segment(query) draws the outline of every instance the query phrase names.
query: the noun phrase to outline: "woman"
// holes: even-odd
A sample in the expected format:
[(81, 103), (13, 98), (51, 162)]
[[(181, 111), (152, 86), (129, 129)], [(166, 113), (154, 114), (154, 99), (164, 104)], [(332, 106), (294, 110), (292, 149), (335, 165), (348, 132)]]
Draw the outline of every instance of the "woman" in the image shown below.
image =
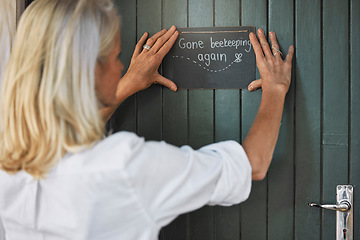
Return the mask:
[(136, 46), (128, 72), (121, 79), (122, 63), (117, 59), (121, 49), (118, 20), (115, 10), (110, 0), (37, 0), (25, 11), (19, 26), (12, 55), (8, 64), (2, 88), (0, 148), (0, 214), (8, 239), (156, 239), (160, 229), (180, 214), (208, 205), (231, 205), (247, 200), (251, 186), (251, 179), (258, 180), (264, 178), (271, 160), (277, 138), (285, 96), (290, 84), (293, 47), (289, 47), (289, 53), (285, 61), (281, 60), (275, 35), (271, 32), (272, 52), (261, 29), (258, 33), (261, 45), (253, 33), (249, 35), (255, 51), (261, 79), (250, 84), (249, 89), (254, 90), (262, 86), (263, 96), (258, 115), (242, 147), (234, 141), (221, 142), (204, 147), (196, 151), (187, 146), (178, 148), (162, 142), (147, 142), (132, 133), (122, 132), (104, 138), (104, 124), (120, 103), (129, 96), (157, 82), (176, 91), (176, 84), (158, 74), (157, 70), (163, 58), (173, 45), (178, 35), (175, 27), (159, 32), (149, 39), (145, 33)]

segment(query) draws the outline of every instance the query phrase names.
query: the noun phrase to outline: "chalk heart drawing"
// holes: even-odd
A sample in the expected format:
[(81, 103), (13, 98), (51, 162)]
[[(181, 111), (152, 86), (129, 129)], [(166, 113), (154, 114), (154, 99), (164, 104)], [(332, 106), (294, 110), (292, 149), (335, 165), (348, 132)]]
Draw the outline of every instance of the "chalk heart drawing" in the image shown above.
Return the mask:
[(216, 70), (210, 69), (204, 66), (203, 66), (197, 62), (187, 57), (181, 56), (171, 56), (174, 58), (178, 58), (185, 59), (189, 61), (195, 63), (193, 64), (198, 64), (199, 67), (203, 67), (203, 69), (209, 71), (209, 72), (213, 72), (217, 73), (218, 72), (225, 71), (229, 68), (235, 63), (240, 63), (242, 62), (242, 58), (243, 54), (241, 53), (235, 53), (235, 60), (228, 65), (228, 66), (222, 69)]

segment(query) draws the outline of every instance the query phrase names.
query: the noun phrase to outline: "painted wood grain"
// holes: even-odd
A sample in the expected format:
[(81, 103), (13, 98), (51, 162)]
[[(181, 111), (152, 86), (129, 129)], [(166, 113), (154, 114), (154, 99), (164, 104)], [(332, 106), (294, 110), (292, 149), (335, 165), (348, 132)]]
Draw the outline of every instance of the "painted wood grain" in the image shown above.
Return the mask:
[[(241, 239), (260, 240), (265, 240), (267, 235), (267, 178), (263, 179), (265, 180), (253, 182), (250, 196), (248, 200), (241, 205)], [(241, 0), (241, 25), (251, 25), (257, 28), (261, 28), (267, 31), (267, 12), (268, 6), (266, 0)], [(250, 92), (244, 89), (242, 92), (242, 100), (241, 107), (242, 111), (241, 116), (242, 140), (244, 140), (256, 116), (261, 100), (261, 89), (254, 92)], [(261, 78), (257, 69), (256, 77), (257, 79)]]
[[(213, 142), (214, 130), (213, 128), (214, 124), (214, 115), (213, 90), (189, 90), (189, 104), (188, 102), (189, 110), (189, 143), (192, 147), (197, 148)], [(190, 214), (190, 240), (198, 240), (205, 239), (210, 240), (215, 239), (214, 212), (214, 207), (210, 207), (206, 206)], [(189, 27), (206, 27), (213, 26), (213, 0), (189, 0)]]
[(350, 163), (350, 184), (354, 185), (354, 239), (360, 239), (360, 233), (359, 229), (360, 223), (360, 158), (360, 123), (359, 125), (360, 117), (360, 96), (359, 92), (360, 88), (360, 39), (360, 1), (356, 0), (351, 0), (350, 5), (350, 137), (350, 147), (349, 151)]
[[(295, 183), (295, 239), (320, 239), (320, 223), (321, 209), (307, 207), (309, 202), (320, 202), (321, 189), (320, 187), (321, 177), (320, 173), (321, 163), (320, 159), (321, 155), (321, 71), (321, 0), (311, 1), (311, 4), (307, 1), (296, 0), (296, 24), (295, 28), (296, 42), (296, 66), (295, 64), (296, 77), (292, 84), (296, 87), (296, 96), (295, 137), (296, 146), (295, 157), (296, 180)], [(311, 55), (311, 61), (308, 60)]]
[[(115, 0), (114, 3), (118, 10), (121, 16), (121, 45), (123, 50), (121, 54), (120, 59), (124, 65), (123, 75), (125, 74), (130, 64), (131, 58), (137, 41), (136, 24), (136, 1), (120, 0)], [(137, 116), (136, 107), (136, 95), (130, 97), (120, 105), (114, 113), (109, 121), (109, 128), (114, 132), (123, 131), (127, 131), (136, 132), (136, 120)]]
[[(189, 90), (189, 145), (196, 149), (205, 145), (213, 142), (213, 90)], [(214, 224), (214, 207), (206, 206), (189, 214), (190, 215), (190, 239), (193, 240), (209, 239), (210, 240), (215, 239)]]
[[(268, 174), (268, 239), (271, 240), (279, 239), (279, 234), (283, 240), (293, 238), (294, 210), (294, 109), (295, 85), (292, 84), (286, 98), (285, 103), (278, 141), (275, 149), (274, 156)], [(294, 43), (294, 2), (286, 0), (269, 0), (269, 31), (274, 31), (277, 35), (280, 47), (284, 54), (287, 54), (287, 50), (290, 45)], [(296, 81), (294, 74), (292, 77), (293, 81)]]
[[(348, 55), (349, 47), (348, 43), (349, 39), (348, 12), (348, 1), (342, 1), (342, 4), (334, 0), (323, 1), (323, 99), (323, 132), (322, 137), (323, 159), (323, 174), (322, 178), (323, 184), (322, 202), (336, 202), (336, 185), (341, 184), (346, 184), (348, 181), (348, 123), (349, 117), (348, 106), (349, 94), (348, 96), (349, 78), (349, 60)], [(335, 212), (324, 211), (322, 222), (322, 239), (333, 239), (335, 235), (336, 224), (335, 223)], [(334, 29), (341, 29), (341, 34), (335, 34)], [(341, 51), (337, 51), (340, 47)]]
[[(335, 202), (335, 185), (349, 182), (354, 185), (356, 194), (360, 185), (360, 165), (359, 161), (360, 149), (360, 130), (358, 122), (360, 118), (359, 77), (359, 46), (360, 36), (359, 1), (346, 0), (339, 4), (337, 0), (316, 1), (286, 0), (165, 0), (146, 1), (114, 0), (122, 15), (123, 26), (121, 34), (124, 49), (134, 49), (137, 40), (144, 31), (157, 32), (163, 27), (169, 28), (173, 24), (179, 27), (223, 26), (250, 25), (277, 32), (282, 51), (286, 53), (289, 45), (296, 43), (296, 59), (294, 63), (293, 82), (286, 100), (280, 135), (268, 176), (265, 180), (253, 183), (252, 191), (249, 199), (241, 205), (228, 208), (216, 207), (207, 207), (180, 217), (162, 232), (160, 239), (241, 239), (245, 240), (300, 239), (335, 239), (335, 213), (325, 212), (307, 207), (307, 202)], [(261, 98), (261, 90), (254, 92), (231, 90), (184, 90), (174, 93), (159, 86), (155, 86), (128, 99), (119, 108), (110, 120), (110, 126), (116, 131), (124, 130), (137, 131), (148, 139), (163, 139), (178, 146), (188, 144), (195, 148), (217, 141), (232, 139), (239, 141), (244, 139), (256, 115)], [(121, 57), (126, 69), (130, 61), (132, 51), (124, 51)], [(355, 224), (360, 222), (360, 211), (355, 211)], [(355, 230), (355, 239), (360, 238), (359, 232)], [(356, 206), (360, 204), (359, 200), (355, 198)]]
[[(186, 145), (188, 142), (188, 127), (187, 104), (187, 90), (179, 90), (175, 93), (167, 89), (163, 89), (163, 139), (167, 142), (179, 146)], [(180, 27), (187, 27), (187, 0), (179, 0), (175, 1), (171, 0), (163, 0), (163, 8), (162, 21), (163, 27), (168, 29), (173, 25)], [(180, 216), (164, 229), (164, 240), (186, 240), (188, 235), (189, 223), (189, 214), (185, 214)], [(164, 75), (172, 80), (170, 73), (163, 71)]]
[[(227, 140), (234, 140), (240, 143), (240, 114), (241, 110), (240, 99), (240, 90), (232, 89), (234, 90), (215, 90), (214, 97), (215, 131), (215, 142)], [(215, 207), (215, 225), (216, 239), (223, 240), (240, 239), (240, 233), (241, 229), (240, 220), (240, 205), (236, 205), (229, 207)], [(214, 11), (214, 26), (239, 26), (240, 16), (240, 0), (215, 0)]]
[[(153, 85), (147, 89), (138, 93), (137, 96), (137, 111), (138, 133), (140, 136), (144, 136), (146, 140), (161, 140), (162, 136), (162, 87), (159, 85)], [(143, 0), (137, 0), (137, 33), (139, 37), (143, 35), (144, 32), (148, 32), (152, 35), (161, 30), (161, 13), (162, 5), (161, 0), (155, 0), (151, 1)]]

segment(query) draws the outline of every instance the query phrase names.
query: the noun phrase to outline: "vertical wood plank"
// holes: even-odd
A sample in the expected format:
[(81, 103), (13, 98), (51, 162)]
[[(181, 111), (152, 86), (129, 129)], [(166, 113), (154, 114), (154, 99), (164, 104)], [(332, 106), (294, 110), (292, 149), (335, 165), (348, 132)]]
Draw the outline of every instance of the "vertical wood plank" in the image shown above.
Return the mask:
[[(117, 8), (119, 13), (121, 16), (121, 39), (122, 51), (120, 59), (124, 65), (123, 75), (125, 74), (129, 66), (133, 52), (137, 41), (136, 24), (136, 1), (119, 0), (115, 0), (114, 3)], [(110, 129), (114, 132), (123, 131), (127, 131), (136, 132), (136, 99), (135, 95), (130, 97), (120, 105), (114, 113), (109, 121), (108, 125)]]
[[(215, 90), (215, 113), (215, 142), (226, 140), (233, 140), (240, 142), (240, 90)], [(228, 207), (215, 207), (215, 219), (216, 239), (223, 240), (240, 239), (240, 206), (238, 205)], [(216, 26), (239, 26), (240, 13), (239, 0), (215, 0), (215, 17), (214, 21)]]
[[(188, 121), (187, 114), (187, 90), (179, 90), (175, 93), (165, 88), (163, 90), (163, 139), (167, 142), (179, 146), (187, 144)], [(163, 0), (163, 27), (169, 28), (173, 25), (180, 27), (187, 27), (187, 0)], [(164, 230), (164, 240), (183, 240), (187, 239), (187, 229), (189, 228), (188, 219), (188, 213), (180, 216), (168, 226)], [(168, 72), (169, 69), (164, 68), (163, 71), (165, 77), (172, 78)]]
[[(197, 148), (210, 143), (214, 141), (213, 137), (214, 133), (213, 124), (214, 115), (213, 108), (213, 90), (189, 90), (189, 101), (188, 105), (189, 117), (189, 143), (192, 147)], [(193, 240), (203, 240), (201, 239), (211, 240), (215, 238), (214, 229), (214, 207), (206, 206), (190, 214), (190, 239)], [(189, 0), (189, 27), (206, 27), (213, 26), (213, 0)]]
[[(213, 90), (189, 90), (189, 144), (196, 149), (205, 145), (213, 142)], [(190, 239), (193, 240), (209, 239), (210, 240), (214, 239), (214, 207), (206, 206), (189, 214), (190, 215)]]
[[(296, 124), (295, 135), (296, 146), (295, 157), (296, 181), (295, 202), (295, 239), (320, 239), (320, 218), (321, 210), (308, 207), (308, 202), (321, 202), (320, 196), (321, 192), (320, 185), (320, 177), (321, 133), (321, 54), (321, 0), (312, 1), (310, 5), (308, 1), (296, 0), (296, 70), (296, 80), (292, 84), (296, 86), (296, 116), (295, 120)], [(311, 53), (311, 61), (309, 61), (309, 53)]]
[(351, 68), (350, 75), (350, 112), (351, 110), (350, 120), (350, 184), (354, 185), (354, 205), (354, 239), (360, 239), (360, 233), (359, 229), (360, 223), (360, 152), (360, 126), (359, 122), (360, 116), (360, 96), (359, 92), (360, 88), (360, 39), (360, 1), (356, 0), (351, 0), (350, 7), (350, 44), (350, 64)]
[[(240, 94), (239, 90), (215, 90), (215, 141), (231, 140), (240, 141)], [(240, 15), (239, 8), (239, 0), (215, 0), (215, 26), (239, 26), (239, 21)]]
[[(294, 207), (294, 94), (294, 84), (292, 84), (286, 98), (283, 117), (278, 140), (274, 155), (268, 174), (268, 240), (278, 240), (280, 234), (282, 239), (293, 239)], [(280, 46), (284, 54), (287, 54), (287, 50), (290, 45), (294, 43), (294, 10), (293, 1), (283, 0), (269, 0), (269, 31), (274, 31), (277, 35)], [(293, 80), (295, 80), (293, 74)]]
[[(149, 88), (137, 94), (138, 122), (138, 134), (145, 137), (147, 141), (148, 140), (161, 140), (162, 136), (162, 87), (159, 85), (154, 85)], [(144, 32), (148, 32), (152, 35), (161, 30), (161, 13), (162, 5), (161, 0), (155, 0), (151, 1), (143, 0), (137, 0), (137, 22), (138, 26), (137, 31), (138, 36), (142, 36)]]
[[(348, 43), (348, 16), (348, 1), (344, 1), (340, 4), (335, 0), (327, 0), (323, 2), (323, 77), (323, 133), (322, 137), (323, 151), (323, 185), (322, 202), (332, 202), (336, 201), (336, 185), (341, 184), (346, 184), (348, 180), (348, 99), (349, 75), (348, 70), (349, 66), (348, 51), (349, 50)], [(336, 224), (335, 223), (335, 212), (323, 211), (322, 239), (333, 239), (335, 235)], [(335, 29), (341, 32), (336, 33)]]
[[(267, 235), (267, 177), (263, 181), (253, 181), (251, 193), (247, 201), (241, 204), (241, 239), (248, 240), (265, 240)], [(242, 25), (253, 25), (257, 28), (262, 28), (266, 33), (267, 29), (267, 0), (241, 0), (241, 21)], [(242, 92), (242, 114), (241, 124), (242, 139), (244, 140), (251, 127), (252, 124), (256, 116), (261, 100), (261, 90), (254, 92), (250, 92), (245, 89)], [(257, 79), (261, 78), (257, 69), (256, 77)]]

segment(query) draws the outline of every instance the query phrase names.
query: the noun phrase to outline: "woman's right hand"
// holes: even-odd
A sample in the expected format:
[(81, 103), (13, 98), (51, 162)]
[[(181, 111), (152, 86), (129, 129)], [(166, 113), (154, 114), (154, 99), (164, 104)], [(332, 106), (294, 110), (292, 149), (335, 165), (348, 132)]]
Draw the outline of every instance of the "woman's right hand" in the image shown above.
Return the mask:
[(259, 28), (258, 32), (259, 42), (255, 34), (256, 33), (250, 33), (250, 40), (253, 46), (255, 52), (257, 65), (260, 73), (261, 79), (256, 80), (250, 83), (248, 87), (248, 91), (253, 91), (261, 87), (264, 92), (275, 90), (280, 92), (286, 94), (290, 86), (291, 78), (292, 59), (294, 51), (294, 47), (290, 46), (285, 60), (283, 60), (281, 56), (282, 54), (279, 50), (279, 45), (277, 41), (276, 36), (274, 32), (270, 32), (269, 34), (272, 45), (271, 50), (267, 41), (263, 30)]

